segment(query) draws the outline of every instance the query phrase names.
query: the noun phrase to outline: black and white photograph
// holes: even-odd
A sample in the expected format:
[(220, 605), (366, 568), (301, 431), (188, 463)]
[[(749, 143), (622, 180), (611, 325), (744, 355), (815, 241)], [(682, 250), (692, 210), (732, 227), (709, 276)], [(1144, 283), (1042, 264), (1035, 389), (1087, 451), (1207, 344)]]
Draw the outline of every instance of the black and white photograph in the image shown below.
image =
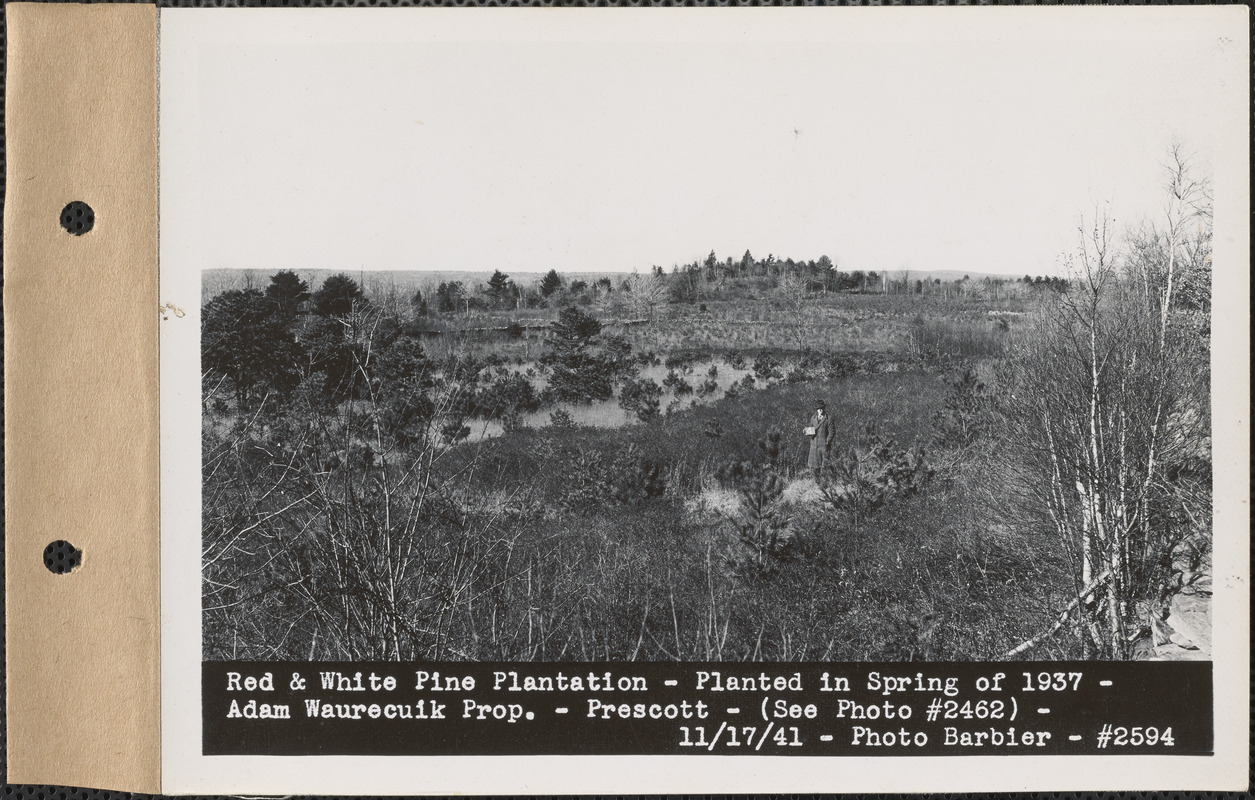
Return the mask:
[(1231, 144), (1245, 142), (1243, 52), (1224, 19), (1197, 8), (1093, 15), (893, 13), (811, 8), (795, 16), (531, 14), (272, 15), (257, 25), (163, 17), (163, 35), (191, 43), (164, 57), (161, 100), (164, 453), (167, 554), (181, 565), (165, 580), (200, 647), (196, 662), (349, 662), (566, 664), (573, 675), (589, 664), (752, 662), (791, 677), (790, 663), (927, 665), (998, 661), (1012, 675), (1036, 676), (1033, 662), (1213, 662), (1213, 587), (1244, 571), (1215, 510), (1235, 430), (1216, 418), (1219, 381), (1244, 377), (1247, 363), (1216, 355), (1248, 267), (1216, 228), (1241, 216), (1249, 199)]
[[(639, 86), (614, 83), (633, 64), (621, 53), (542, 51), (505, 54), (489, 91), (471, 92), (472, 76), (432, 85), (398, 79), (388, 107), (373, 110), (366, 151), (337, 158), (338, 136), (364, 124), (357, 114), (308, 130), (287, 163), (312, 156), (294, 192), (214, 210), (255, 238), (221, 242), (201, 289), (204, 652), (207, 659), (584, 660), (981, 660), (1010, 653), (1027, 658), (1207, 658), (1212, 570), (1210, 400), (1212, 153), (1196, 127), (1209, 99), (1188, 87), (1173, 94), (1144, 62), (1091, 52), (1035, 54), (1091, 63), (1095, 82), (1054, 103), (1018, 103), (1034, 90), (1013, 74), (975, 94), (964, 76), (985, 75), (997, 56), (911, 80), (892, 101), (870, 76), (901, 53), (662, 53)], [(477, 104), (498, 118), (478, 139), (445, 139), (450, 103)], [(279, 104), (270, 121), (295, 124), (316, 102), (262, 80), (250, 92)], [(505, 105), (515, 83), (546, 82), (549, 113)], [(218, 133), (223, 150), (278, 133), (240, 125)], [(314, 96), (347, 111), (349, 76)], [(420, 74), (429, 52), (393, 54), (399, 73)], [(796, 82), (791, 68), (808, 62), (825, 76)], [(1169, 53), (1152, 66), (1179, 72)]]

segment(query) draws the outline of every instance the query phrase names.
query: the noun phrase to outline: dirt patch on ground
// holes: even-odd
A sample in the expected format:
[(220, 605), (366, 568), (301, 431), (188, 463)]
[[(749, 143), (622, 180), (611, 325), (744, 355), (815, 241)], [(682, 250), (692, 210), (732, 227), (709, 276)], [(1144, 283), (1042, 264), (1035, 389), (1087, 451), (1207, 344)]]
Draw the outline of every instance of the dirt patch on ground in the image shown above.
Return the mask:
[(685, 507), (689, 514), (699, 517), (731, 517), (736, 515), (739, 511), (741, 504), (740, 494), (733, 490), (716, 486), (705, 489), (697, 495), (685, 501)]
[(797, 479), (789, 483), (782, 494), (781, 501), (790, 504), (808, 504), (824, 502), (824, 497), (819, 486), (814, 479), (808, 477)]
[[(690, 514), (698, 516), (714, 515), (732, 516), (738, 513), (741, 507), (741, 495), (734, 490), (716, 486), (705, 489), (696, 496), (686, 501), (686, 508)], [(790, 481), (783, 490), (778, 502), (783, 506), (821, 505), (827, 502), (824, 491), (812, 477), (802, 477)], [(828, 492), (841, 493), (842, 487), (829, 484)]]

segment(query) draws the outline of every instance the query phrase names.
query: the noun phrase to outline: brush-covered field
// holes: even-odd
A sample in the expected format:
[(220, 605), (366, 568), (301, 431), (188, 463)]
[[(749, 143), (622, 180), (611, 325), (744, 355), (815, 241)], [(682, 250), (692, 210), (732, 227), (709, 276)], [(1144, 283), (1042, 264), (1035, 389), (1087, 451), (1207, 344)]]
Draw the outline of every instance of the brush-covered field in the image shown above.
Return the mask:
[[(1084, 498), (1065, 497), (1063, 527), (1051, 493), (1064, 484), (1033, 449), (1049, 438), (1051, 454), (1077, 464), (1085, 442), (1055, 448), (1054, 438), (1080, 434), (1047, 416), (1045, 432), (1032, 432), (1041, 410), (1024, 402), (1051, 387), (1025, 370), (1050, 365), (1047, 324), (1067, 293), (1058, 286), (886, 295), (762, 281), (711, 289), (697, 299), (645, 294), (649, 286), (559, 288), (544, 302), (429, 310), (421, 293), (408, 308), (367, 293), (347, 276), (331, 276), (316, 293), (293, 273), (278, 273), (266, 289), (227, 289), (207, 298), (203, 327), (204, 654), (207, 659), (734, 660), (924, 660), (1018, 658), (1126, 657), (1094, 623), (1104, 599), (1128, 615), (1128, 642), (1147, 640), (1153, 592), (1204, 566), (1210, 538), (1159, 495), (1139, 498), (1171, 531), (1136, 541), (1141, 560), (1114, 564), (1142, 588), (1135, 605), (1082, 584), (1113, 563), (1097, 555)], [(821, 400), (836, 432), (822, 470), (808, 469), (806, 427)], [(1174, 456), (1177, 482), (1203, 486), (1198, 447)]]

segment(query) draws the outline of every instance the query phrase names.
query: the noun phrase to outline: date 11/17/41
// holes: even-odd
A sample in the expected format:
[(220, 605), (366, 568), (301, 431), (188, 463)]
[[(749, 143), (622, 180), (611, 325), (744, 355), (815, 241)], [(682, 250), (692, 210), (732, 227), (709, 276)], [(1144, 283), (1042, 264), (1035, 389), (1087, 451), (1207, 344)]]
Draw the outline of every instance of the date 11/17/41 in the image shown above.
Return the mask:
[(741, 726), (722, 724), (708, 741), (706, 726), (680, 726), (681, 736), (679, 747), (700, 747), (712, 749), (718, 744), (729, 747), (749, 746), (756, 750), (760, 749), (770, 736), (771, 743), (776, 746), (803, 746), (797, 727), (789, 726), (775, 727), (774, 723), (769, 723), (765, 728), (758, 726)]

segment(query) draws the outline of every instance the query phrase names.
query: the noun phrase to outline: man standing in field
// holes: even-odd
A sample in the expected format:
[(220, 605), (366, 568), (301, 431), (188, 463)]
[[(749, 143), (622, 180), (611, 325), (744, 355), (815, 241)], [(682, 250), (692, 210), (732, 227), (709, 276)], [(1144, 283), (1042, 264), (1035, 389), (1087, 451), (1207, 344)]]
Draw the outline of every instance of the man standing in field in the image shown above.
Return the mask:
[(820, 481), (823, 468), (826, 464), (829, 451), (835, 436), (835, 426), (826, 413), (826, 402), (821, 399), (816, 402), (816, 411), (804, 432), (810, 437), (810, 445), (807, 465), (811, 470), (816, 482)]

